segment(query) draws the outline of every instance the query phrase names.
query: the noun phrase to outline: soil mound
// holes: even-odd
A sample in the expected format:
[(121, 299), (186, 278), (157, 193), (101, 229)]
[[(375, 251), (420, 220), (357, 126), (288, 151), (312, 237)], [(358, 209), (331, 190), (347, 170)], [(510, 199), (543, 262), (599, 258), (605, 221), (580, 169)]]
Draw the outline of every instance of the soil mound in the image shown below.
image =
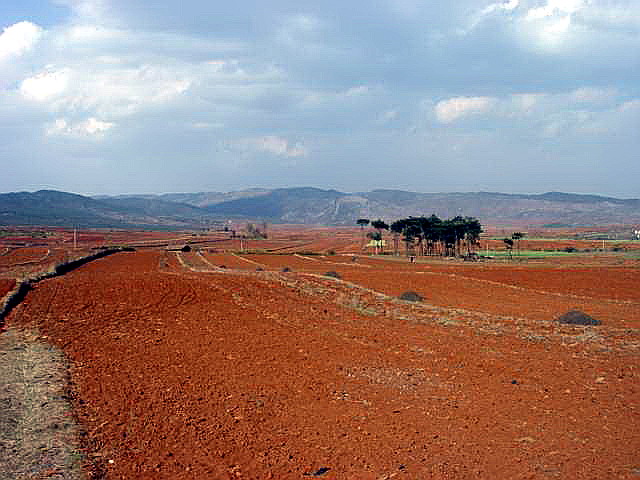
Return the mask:
[(601, 325), (601, 321), (595, 319), (583, 312), (576, 310), (571, 310), (557, 318), (557, 321), (562, 324), (579, 325)]
[(422, 296), (417, 293), (413, 291), (409, 291), (402, 293), (399, 297), (399, 299), (412, 302), (420, 302), (424, 300)]

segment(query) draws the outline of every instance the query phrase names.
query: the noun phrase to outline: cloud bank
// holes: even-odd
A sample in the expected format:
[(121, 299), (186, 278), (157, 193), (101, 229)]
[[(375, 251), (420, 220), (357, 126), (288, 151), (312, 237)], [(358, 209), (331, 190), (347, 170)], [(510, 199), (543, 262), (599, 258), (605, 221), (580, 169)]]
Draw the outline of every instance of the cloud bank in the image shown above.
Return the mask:
[(0, 12), (0, 143), (0, 161), (12, 169), (0, 182), (2, 191), (48, 186), (85, 193), (155, 192), (238, 189), (253, 186), (313, 185), (355, 191), (373, 188), (404, 188), (418, 190), (495, 190), (518, 192), (560, 190), (640, 197), (632, 178), (640, 172), (637, 159), (640, 89), (635, 72), (640, 70), (640, 6), (632, 0), (550, 0), (462, 1), (451, 4), (390, 0), (378, 3), (306, 2), (240, 0), (231, 5), (193, 0), (164, 2), (161, 8), (123, 0), (57, 0), (55, 5), (66, 15), (51, 18), (49, 9), (24, 8), (23, 20), (4, 23)]

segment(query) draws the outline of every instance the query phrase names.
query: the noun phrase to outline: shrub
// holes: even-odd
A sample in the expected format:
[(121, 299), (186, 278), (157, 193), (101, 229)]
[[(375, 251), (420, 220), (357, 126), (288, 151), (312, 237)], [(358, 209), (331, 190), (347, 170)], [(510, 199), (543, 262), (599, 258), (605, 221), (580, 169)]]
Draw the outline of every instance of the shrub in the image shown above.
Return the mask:
[(291, 268), (290, 268), (286, 266), (280, 271), (285, 272), (290, 272), (292, 271)]
[(424, 300), (422, 296), (417, 293), (413, 291), (409, 291), (402, 293), (399, 297), (399, 299), (406, 301), (415, 302), (420, 302)]
[(572, 246), (569, 246), (565, 248), (564, 247), (564, 251), (568, 253), (573, 253), (578, 251), (577, 248), (576, 248)]
[(324, 276), (329, 277), (335, 278), (337, 279), (341, 279), (341, 278), (340, 274), (334, 271), (329, 271), (325, 273)]

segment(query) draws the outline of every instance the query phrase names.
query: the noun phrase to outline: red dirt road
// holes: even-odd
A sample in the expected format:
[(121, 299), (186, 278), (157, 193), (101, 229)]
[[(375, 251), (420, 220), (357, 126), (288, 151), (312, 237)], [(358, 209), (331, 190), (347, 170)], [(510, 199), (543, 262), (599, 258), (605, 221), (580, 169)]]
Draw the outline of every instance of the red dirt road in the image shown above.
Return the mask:
[[(559, 478), (566, 479), (637, 478), (640, 470), (639, 332), (608, 327), (559, 327), (527, 317), (504, 329), (504, 320), (490, 315), (410, 305), (327, 279), (292, 273), (196, 273), (180, 265), (173, 253), (137, 252), (102, 258), (63, 277), (42, 282), (10, 316), (9, 323), (36, 326), (44, 337), (62, 348), (74, 364), (72, 386), (78, 415), (87, 430), (89, 456), (107, 479), (267, 479), (299, 479), (326, 467), (325, 479), (456, 478)], [(435, 283), (461, 278), (432, 274)]]

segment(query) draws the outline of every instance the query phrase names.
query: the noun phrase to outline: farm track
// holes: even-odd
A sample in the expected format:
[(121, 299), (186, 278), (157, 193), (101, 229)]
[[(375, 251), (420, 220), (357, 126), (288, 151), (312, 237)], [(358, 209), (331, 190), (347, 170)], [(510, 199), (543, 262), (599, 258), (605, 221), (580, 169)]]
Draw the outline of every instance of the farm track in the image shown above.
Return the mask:
[[(358, 272), (375, 278), (375, 269), (345, 268), (345, 282), (320, 276), (328, 264), (319, 263), (316, 272), (239, 271), (211, 267), (210, 256), (140, 252), (101, 259), (66, 276), (40, 283), (10, 318), (12, 323), (36, 328), (72, 360), (71, 381), (76, 411), (88, 433), (87, 453), (106, 478), (298, 478), (327, 467), (326, 479), (437, 478), (636, 478), (639, 446), (638, 333), (612, 326), (592, 327), (560, 327), (554, 323), (395, 300), (392, 295), (352, 282), (346, 275)], [(460, 283), (465, 278), (432, 276)]]

